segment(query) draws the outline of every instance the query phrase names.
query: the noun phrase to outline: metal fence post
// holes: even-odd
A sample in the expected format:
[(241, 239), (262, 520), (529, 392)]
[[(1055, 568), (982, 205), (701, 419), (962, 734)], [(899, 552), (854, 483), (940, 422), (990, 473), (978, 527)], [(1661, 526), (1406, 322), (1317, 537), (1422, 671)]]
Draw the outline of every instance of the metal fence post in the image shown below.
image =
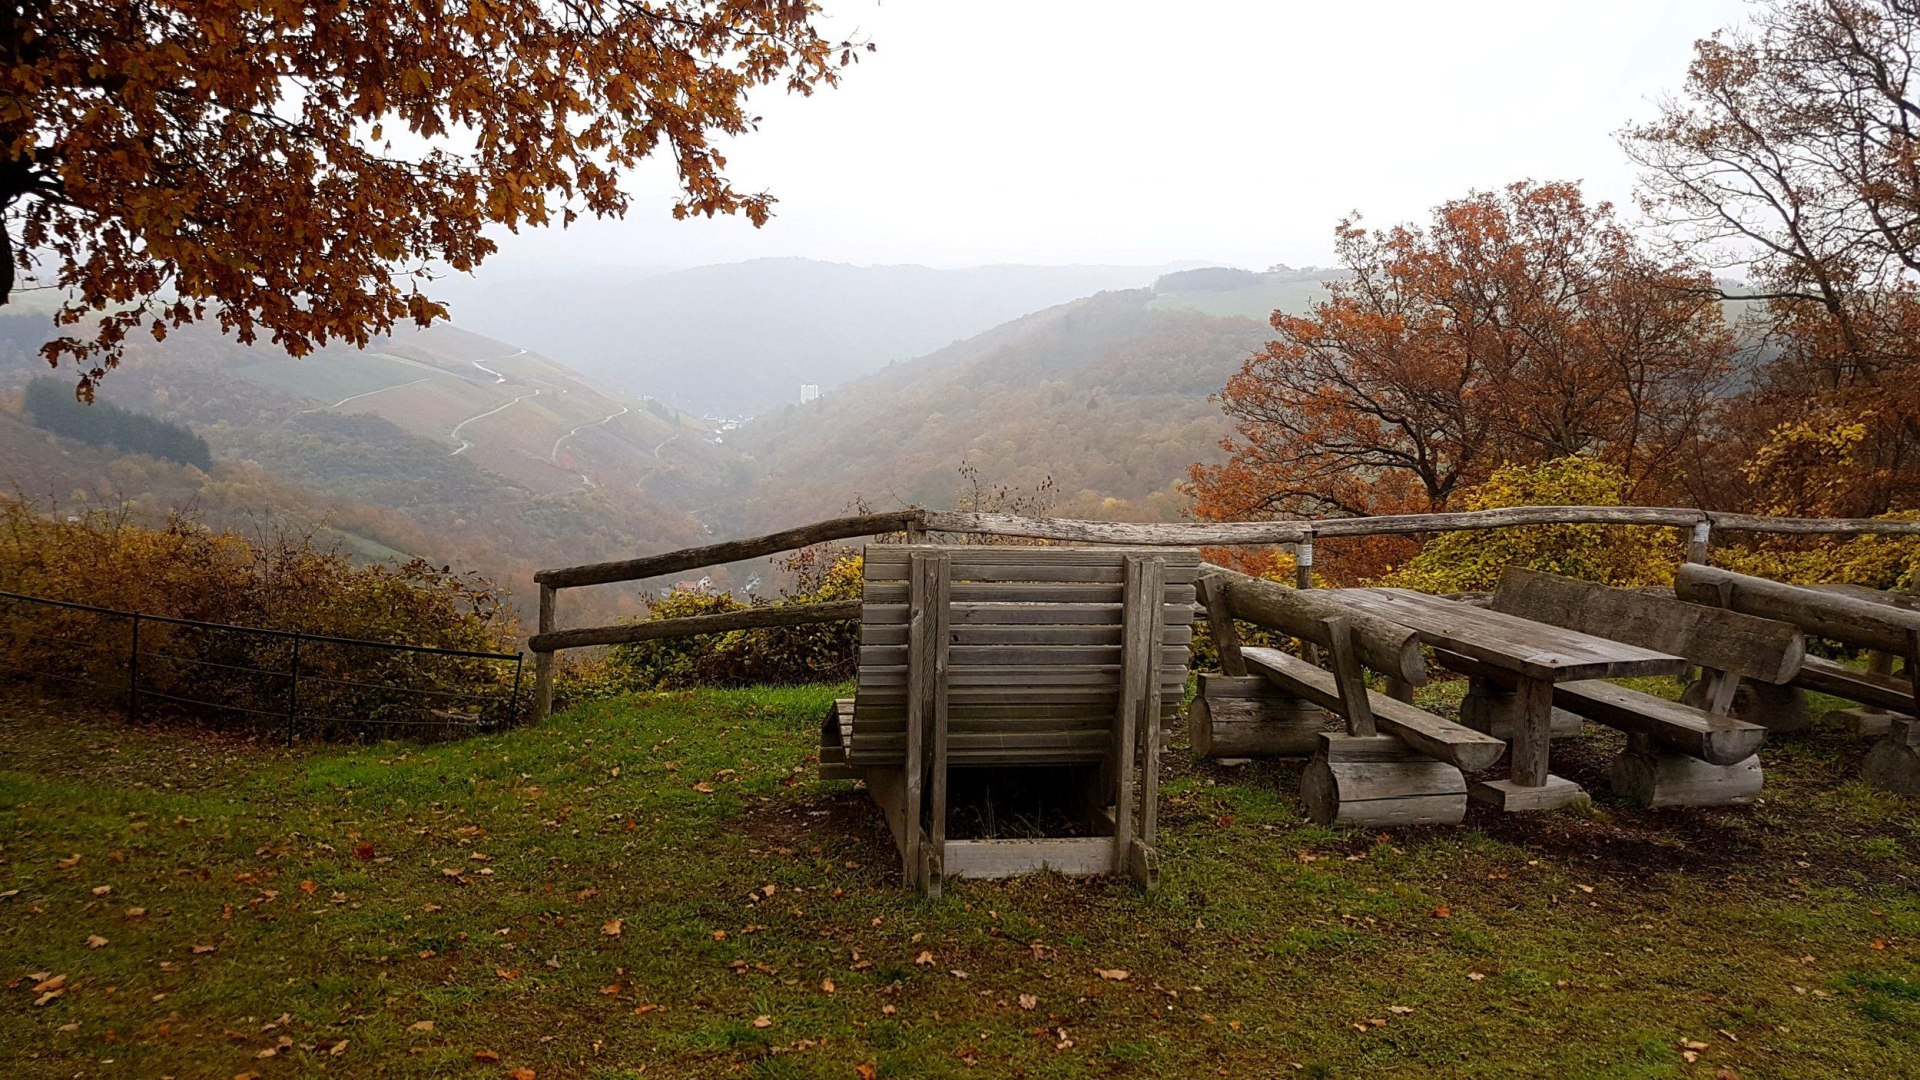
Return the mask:
[(301, 636), (296, 632), (292, 639), (292, 650), (288, 699), (286, 742), (288, 749), (292, 747), (295, 734), (295, 726), (298, 703), (298, 685), (300, 666), (300, 654)]
[(518, 706), (521, 688), (524, 665), (524, 652), (516, 656), (515, 676), (507, 721), (508, 725), (517, 724), (519, 719)]
[(131, 642), (128, 664), (128, 674), (127, 717), (129, 722), (133, 722), (137, 715), (138, 674), (139, 644), (141, 617), (139, 613), (133, 613), (131, 617), (132, 621)]

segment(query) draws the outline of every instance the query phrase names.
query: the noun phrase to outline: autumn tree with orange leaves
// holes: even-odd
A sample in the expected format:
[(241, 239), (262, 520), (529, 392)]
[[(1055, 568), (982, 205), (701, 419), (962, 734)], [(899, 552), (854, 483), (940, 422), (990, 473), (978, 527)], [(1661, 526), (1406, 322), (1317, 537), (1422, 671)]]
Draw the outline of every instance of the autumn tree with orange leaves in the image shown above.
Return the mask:
[(1431, 224), (1368, 232), (1352, 219), (1337, 226), (1337, 247), (1350, 278), (1330, 283), (1331, 297), (1302, 317), (1274, 312), (1275, 339), (1228, 382), (1219, 399), (1235, 426), (1224, 465), (1195, 464), (1189, 480), (1196, 516), (1215, 519), (1358, 515), (1441, 510), (1458, 491), (1487, 479), (1497, 467), (1590, 454), (1624, 470), (1632, 501), (1692, 499), (1704, 434), (1732, 365), (1734, 342), (1704, 270), (1690, 262), (1658, 259), (1617, 222), (1610, 205), (1588, 205), (1575, 184), (1522, 182), (1495, 193), (1476, 193), (1436, 208)]
[(1744, 290), (1767, 358), (1735, 406), (1728, 435), (1744, 462), (1734, 478), (1751, 482), (1745, 497), (1755, 509), (1777, 512), (1863, 516), (1920, 505), (1920, 6), (1907, 0), (1778, 0), (1758, 6), (1749, 22), (1697, 43), (1682, 95), (1663, 104), (1658, 118), (1625, 132), (1624, 145), (1644, 171), (1642, 193), (1647, 208), (1679, 244), (1714, 253), (1751, 279)]
[(631, 203), (620, 181), (647, 157), (669, 157), (679, 175), (675, 215), (737, 213), (762, 224), (773, 199), (734, 188), (714, 139), (752, 130), (747, 92), (769, 84), (803, 94), (833, 83), (861, 46), (822, 38), (808, 0), (39, 0), (0, 9), (0, 306), (20, 287), (54, 288), (66, 299), (55, 321), (74, 328), (42, 349), (50, 363), (74, 362), (83, 398), (116, 362), (126, 336), (210, 317), (248, 343), (262, 334), (297, 356), (335, 339), (361, 345), (405, 319), (424, 325), (447, 314), (423, 289), (438, 267), (468, 272), (495, 249), (485, 229), (573, 221), (580, 213), (621, 216)]

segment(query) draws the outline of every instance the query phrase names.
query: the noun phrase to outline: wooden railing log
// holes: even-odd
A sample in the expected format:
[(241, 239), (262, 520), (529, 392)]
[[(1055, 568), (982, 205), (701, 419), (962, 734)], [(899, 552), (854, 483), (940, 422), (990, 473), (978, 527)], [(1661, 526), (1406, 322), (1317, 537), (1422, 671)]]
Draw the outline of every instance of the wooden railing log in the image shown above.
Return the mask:
[(755, 537), (645, 557), (539, 571), (534, 579), (539, 585), (566, 588), (644, 579), (705, 567), (711, 567), (843, 539), (906, 531), (921, 520), (921, 510), (910, 509), (902, 511), (840, 518)]
[(793, 604), (752, 608), (716, 614), (644, 621), (596, 627), (562, 630), (537, 635), (529, 641), (529, 649), (539, 654), (550, 654), (553, 650), (629, 643), (650, 640), (760, 628), (802, 625), (825, 622), (855, 620), (861, 617), (861, 600), (855, 599), (813, 604)]
[(1810, 634), (1831, 638), (1859, 647), (1872, 648), (1903, 655), (1906, 651), (1908, 630), (1920, 628), (1920, 613), (1839, 593), (1792, 585), (1696, 564), (1687, 564), (1676, 573), (1674, 584), (1676, 596), (1693, 602), (1718, 606), (1726, 595), (1728, 608), (1741, 613), (1791, 624)]

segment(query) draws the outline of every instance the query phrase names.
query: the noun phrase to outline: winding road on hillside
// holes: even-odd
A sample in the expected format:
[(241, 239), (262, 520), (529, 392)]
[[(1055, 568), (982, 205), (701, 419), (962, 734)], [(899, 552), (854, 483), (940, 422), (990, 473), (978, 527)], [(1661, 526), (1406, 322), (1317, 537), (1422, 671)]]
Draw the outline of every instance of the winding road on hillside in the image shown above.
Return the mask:
[[(585, 429), (602, 425), (628, 413), (630, 409), (623, 406), (618, 412), (612, 413), (598, 420), (577, 425), (557, 439), (550, 450), (549, 463), (558, 466), (557, 456), (561, 447), (567, 440)], [(584, 488), (598, 487), (596, 483), (585, 473), (579, 474)]]
[(413, 381), (384, 387), (374, 390), (348, 396), (330, 405), (320, 406), (302, 410), (303, 413), (308, 413), (331, 410), (339, 407), (349, 402), (369, 397), (389, 391), (420, 384), (428, 381), (434, 376), (428, 376)]
[(471, 448), (475, 444), (470, 440), (461, 438), (460, 431), (468, 425), (474, 422), (496, 414), (530, 397), (535, 397), (545, 391), (535, 390), (529, 393), (521, 395), (501, 405), (461, 421), (449, 432), (449, 436), (462, 444), (448, 456), (458, 456)]
[(497, 383), (507, 382), (507, 376), (485, 365), (489, 363), (495, 363), (525, 355), (530, 351), (523, 348), (512, 354), (484, 361), (476, 360), (472, 362), (476, 368), (494, 376)]

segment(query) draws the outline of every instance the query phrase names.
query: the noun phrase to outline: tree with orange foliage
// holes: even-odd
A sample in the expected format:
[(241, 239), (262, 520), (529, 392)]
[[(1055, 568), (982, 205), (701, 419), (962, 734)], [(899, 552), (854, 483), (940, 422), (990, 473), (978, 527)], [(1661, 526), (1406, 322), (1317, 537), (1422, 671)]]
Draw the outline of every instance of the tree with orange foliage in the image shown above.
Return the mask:
[(296, 356), (336, 338), (362, 346), (403, 319), (425, 325), (447, 313), (421, 289), (439, 267), (468, 272), (495, 249), (485, 227), (573, 221), (581, 212), (618, 217), (630, 207), (622, 176), (655, 153), (669, 155), (679, 171), (675, 215), (737, 213), (763, 224), (773, 199), (734, 188), (713, 138), (752, 130), (747, 92), (771, 84), (802, 94), (833, 84), (857, 47), (822, 38), (810, 0), (356, 0), (352, 3), (293, 0), (46, 0), (0, 7), (0, 305), (26, 283), (62, 292), (61, 327), (99, 316), (88, 336), (64, 335), (42, 349), (49, 362), (74, 361), (83, 398), (117, 361), (126, 334), (142, 326), (153, 334), (211, 315), (246, 343), (263, 333)]
[[(1681, 243), (1712, 250), (1752, 274), (1757, 329), (1766, 339), (1768, 359), (1737, 406), (1732, 430), (1754, 488), (1746, 497), (1775, 511), (1863, 516), (1920, 504), (1920, 190), (1920, 9), (1908, 0), (1771, 0), (1747, 24), (1696, 43), (1682, 98), (1664, 103), (1657, 119), (1624, 132), (1624, 147), (1644, 170), (1643, 201)], [(1809, 454), (1809, 439), (1853, 423), (1861, 429), (1848, 443), (1845, 485), (1831, 483), (1832, 448)]]
[(1609, 204), (1588, 205), (1574, 184), (1521, 182), (1496, 193), (1482, 192), (1439, 206), (1428, 228), (1406, 225), (1371, 233), (1350, 219), (1337, 226), (1337, 248), (1352, 277), (1328, 284), (1332, 296), (1303, 317), (1274, 312), (1275, 340), (1247, 361), (1219, 397), (1237, 432), (1223, 443), (1228, 462), (1191, 468), (1190, 487), (1197, 516), (1214, 519), (1373, 514), (1441, 509), (1458, 490), (1485, 480), (1497, 467), (1586, 454), (1621, 467), (1635, 496), (1677, 498), (1694, 471), (1700, 442), (1732, 366), (1733, 341), (1704, 270), (1688, 262), (1657, 259), (1617, 222)]

